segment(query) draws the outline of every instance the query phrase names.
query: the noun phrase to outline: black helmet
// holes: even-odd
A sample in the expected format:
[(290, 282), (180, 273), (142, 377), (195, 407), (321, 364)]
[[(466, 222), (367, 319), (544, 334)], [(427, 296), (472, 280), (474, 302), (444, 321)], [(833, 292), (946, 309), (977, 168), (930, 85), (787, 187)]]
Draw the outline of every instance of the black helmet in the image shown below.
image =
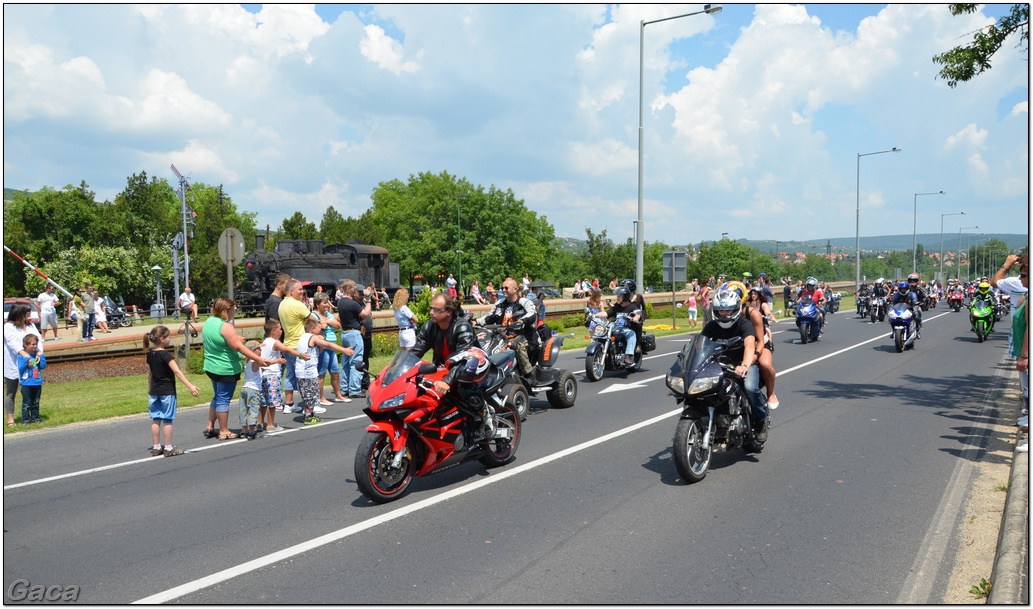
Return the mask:
[(619, 300), (626, 297), (630, 299), (630, 293), (628, 289), (623, 286), (619, 286), (615, 291), (615, 295)]
[(635, 293), (637, 290), (637, 285), (635, 281), (631, 279), (624, 279), (620, 284), (620, 286), (626, 287), (631, 293)]

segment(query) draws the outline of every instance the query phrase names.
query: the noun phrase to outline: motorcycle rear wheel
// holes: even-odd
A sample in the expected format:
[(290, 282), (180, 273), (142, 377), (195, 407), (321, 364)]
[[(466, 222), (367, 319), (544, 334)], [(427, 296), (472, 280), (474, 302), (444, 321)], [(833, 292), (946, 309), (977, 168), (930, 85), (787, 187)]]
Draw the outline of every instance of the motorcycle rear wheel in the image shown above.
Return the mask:
[(550, 405), (555, 408), (568, 408), (574, 405), (577, 395), (577, 381), (574, 375), (569, 371), (564, 371), (560, 376), (557, 387), (547, 392), (547, 398)]
[(585, 371), (587, 380), (594, 382), (599, 381), (603, 376), (605, 368), (605, 360), (606, 350), (605, 346), (601, 345), (592, 356), (585, 358)]
[[(486, 454), (478, 459), (482, 464), (489, 468), (503, 466), (513, 461), (520, 441), (521, 423), (517, 412), (512, 404), (508, 403), (495, 414), (496, 429), (511, 429), (511, 437), (491, 440), (488, 444)], [(527, 396), (525, 391), (521, 386), (516, 387)]]
[(710, 464), (712, 456), (712, 447), (705, 450), (699, 449), (708, 424), (708, 417), (697, 417), (681, 418), (678, 423), (674, 437), (673, 452), (675, 466), (682, 479), (691, 484), (704, 479)]
[(395, 469), (390, 466), (395, 454), (391, 447), (390, 440), (384, 432), (367, 432), (357, 448), (354, 463), (354, 473), (360, 492), (373, 502), (381, 504), (398, 499), (406, 494), (414, 477), (415, 467), (412, 461), (412, 454), (408, 447), (399, 468)]

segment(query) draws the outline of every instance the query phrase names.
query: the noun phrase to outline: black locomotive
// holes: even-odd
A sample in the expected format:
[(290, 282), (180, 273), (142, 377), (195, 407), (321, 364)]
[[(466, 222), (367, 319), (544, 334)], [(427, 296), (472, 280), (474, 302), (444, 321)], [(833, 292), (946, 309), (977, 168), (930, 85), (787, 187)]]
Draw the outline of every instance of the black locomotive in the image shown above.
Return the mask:
[(372, 282), (392, 295), (400, 287), (398, 263), (389, 262), (388, 250), (378, 246), (366, 245), (355, 239), (343, 244), (326, 245), (324, 240), (283, 239), (276, 242), (276, 251), (265, 251), (265, 235), (257, 235), (256, 250), (245, 258), (245, 267), (248, 280), (237, 296), (238, 302), (246, 311), (262, 306), (274, 288), (276, 275), (282, 272), (302, 281), (307, 293), (312, 296), (320, 285), (323, 291), (333, 296), (339, 284), (346, 279), (351, 279), (360, 284), (368, 285)]

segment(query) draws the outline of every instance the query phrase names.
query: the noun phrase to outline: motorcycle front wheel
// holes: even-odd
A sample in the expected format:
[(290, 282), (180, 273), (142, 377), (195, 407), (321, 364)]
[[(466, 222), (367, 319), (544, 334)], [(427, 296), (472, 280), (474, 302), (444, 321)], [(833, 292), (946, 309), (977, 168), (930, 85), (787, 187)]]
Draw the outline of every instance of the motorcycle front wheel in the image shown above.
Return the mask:
[(977, 338), (978, 343), (983, 343), (986, 338), (986, 333), (985, 324), (982, 322), (977, 322), (976, 326), (976, 330)]
[(904, 349), (904, 343), (903, 330), (898, 327), (893, 329), (894, 340), (896, 352), (901, 353)]
[(357, 448), (354, 463), (354, 473), (360, 492), (373, 502), (382, 504), (398, 499), (405, 495), (414, 477), (415, 467), (410, 449), (406, 447), (404, 456), (398, 469), (391, 466), (395, 455), (388, 437), (384, 432), (367, 432)]
[(712, 456), (712, 447), (701, 449), (702, 440), (708, 425), (708, 417), (689, 417), (679, 419), (674, 438), (673, 453), (676, 468), (680, 476), (689, 484), (701, 481), (706, 475)]
[(606, 349), (605, 345), (600, 345), (594, 354), (585, 358), (585, 371), (587, 380), (594, 382), (599, 381), (603, 376), (605, 368), (605, 361)]
[(806, 322), (801, 322), (798, 327), (799, 327), (800, 336), (802, 344), (807, 344), (809, 340), (810, 330), (810, 324)]
[(870, 311), (870, 317), (871, 323), (876, 323), (877, 312), (876, 311), (873, 307)]
[[(521, 425), (520, 418), (512, 404), (508, 403), (495, 414), (495, 422), (497, 430), (509, 430), (508, 437), (497, 437), (488, 443), (486, 454), (478, 459), (486, 467), (497, 467), (505, 465), (514, 460), (520, 440)], [(523, 387), (518, 386), (520, 391), (524, 391)]]

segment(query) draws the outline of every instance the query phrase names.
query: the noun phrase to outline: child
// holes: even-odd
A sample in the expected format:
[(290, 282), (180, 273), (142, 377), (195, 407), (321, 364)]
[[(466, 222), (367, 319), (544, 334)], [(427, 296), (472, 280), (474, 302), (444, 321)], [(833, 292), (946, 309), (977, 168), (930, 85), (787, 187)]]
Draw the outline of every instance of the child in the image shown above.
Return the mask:
[(275, 414), (282, 405), (284, 414), (292, 411), (291, 407), (284, 403), (281, 388), (281, 364), (286, 364), (286, 359), (281, 356), (282, 351), (305, 360), (309, 356), (299, 354), (297, 350), (288, 347), (281, 342), (282, 328), (279, 321), (274, 318), (268, 318), (264, 326), (264, 340), (261, 346), (261, 357), (273, 363), (269, 366), (261, 369), (261, 386), (264, 400), (259, 412), (259, 427), (266, 432), (275, 432), (282, 431), (283, 427), (277, 426), (274, 421)]
[(26, 334), (23, 339), (23, 348), (18, 354), (17, 362), (22, 393), (22, 423), (40, 423), (39, 405), (42, 386), (41, 370), (46, 367), (46, 358), (38, 349), (38, 336), (34, 334)]
[[(239, 419), (241, 427), (241, 435), (245, 436), (249, 441), (256, 439), (260, 408), (265, 405), (262, 389), (262, 376), (258, 362), (246, 362), (244, 366), (244, 383), (240, 391), (239, 400)], [(261, 357), (262, 344), (255, 340), (250, 340), (245, 343), (245, 348)]]
[[(143, 339), (144, 348), (149, 350), (146, 358), (149, 370), (149, 401), (148, 408), (151, 419), (152, 455), (170, 457), (184, 454), (183, 450), (173, 445), (173, 421), (176, 417), (177, 399), (175, 379), (179, 378), (189, 390), (192, 396), (198, 396), (199, 392), (197, 387), (189, 382), (185, 375), (179, 369), (173, 354), (166, 350), (170, 341), (170, 331), (165, 325), (157, 325)], [(164, 445), (158, 443), (161, 430), (164, 430)]]
[(329, 342), (313, 332), (319, 327), (320, 323), (316, 318), (309, 316), (304, 323), (305, 333), (300, 337), (297, 349), (300, 353), (308, 353), (309, 360), (297, 359), (295, 373), (302, 398), (302, 407), (304, 414), (303, 424), (308, 425), (323, 423), (315, 414), (314, 410), (320, 401), (318, 381), (318, 359), (319, 349), (332, 349), (350, 356), (355, 354), (354, 349), (337, 345)]

